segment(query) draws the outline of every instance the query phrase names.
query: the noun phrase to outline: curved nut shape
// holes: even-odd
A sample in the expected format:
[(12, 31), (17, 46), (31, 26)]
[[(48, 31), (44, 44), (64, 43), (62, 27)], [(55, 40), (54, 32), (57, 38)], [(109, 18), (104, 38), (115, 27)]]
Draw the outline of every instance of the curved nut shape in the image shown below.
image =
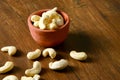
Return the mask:
[(56, 52), (53, 48), (47, 48), (43, 50), (42, 54), (45, 58), (48, 54), (52, 59), (55, 58), (57, 53)]
[(24, 76), (21, 77), (21, 80), (39, 80), (40, 79), (40, 75), (36, 74), (32, 77), (28, 77)]
[(82, 60), (80, 61), (85, 60), (87, 59), (87, 54), (85, 52), (81, 52), (71, 51), (70, 54), (71, 58), (78, 60)]
[(39, 21), (40, 20), (40, 16), (38, 15), (32, 15), (31, 17), (31, 21), (34, 22)]
[(58, 27), (56, 24), (56, 23), (55, 19), (52, 19), (52, 21), (49, 25), (49, 29), (51, 30), (59, 28)]
[(5, 66), (0, 67), (0, 73), (5, 73), (13, 69), (14, 65), (14, 63), (10, 61), (8, 61), (3, 65)]
[(38, 58), (41, 54), (41, 50), (39, 49), (34, 50), (36, 51), (28, 52), (27, 57), (29, 59), (34, 59)]
[(34, 63), (33, 61), (33, 68), (29, 69), (26, 70), (25, 73), (27, 76), (34, 76), (35, 74), (39, 74), (41, 71), (41, 63), (39, 61), (35, 61)]
[(39, 27), (39, 21), (37, 21), (32, 24), (36, 27)]
[(61, 59), (61, 60), (53, 62), (50, 62), (49, 64), (49, 68), (53, 70), (61, 70), (68, 66), (68, 61), (64, 59)]
[(1, 51), (8, 51), (8, 54), (11, 56), (15, 54), (17, 50), (15, 46), (7, 46), (2, 48), (1, 47)]
[(18, 78), (14, 75), (9, 75), (5, 77), (1, 80), (18, 80)]

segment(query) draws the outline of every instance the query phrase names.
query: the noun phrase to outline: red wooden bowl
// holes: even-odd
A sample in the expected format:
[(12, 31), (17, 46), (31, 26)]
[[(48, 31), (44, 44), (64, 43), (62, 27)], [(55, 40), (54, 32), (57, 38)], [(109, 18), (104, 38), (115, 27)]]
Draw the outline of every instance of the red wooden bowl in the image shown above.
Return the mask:
[(41, 46), (46, 47), (52, 47), (58, 45), (63, 42), (66, 38), (69, 30), (69, 26), (70, 20), (68, 16), (65, 12), (61, 11), (58, 10), (57, 12), (63, 16), (64, 20), (64, 25), (60, 26), (58, 29), (54, 30), (42, 30), (38, 28), (34, 27), (31, 21), (31, 16), (35, 14), (36, 15), (40, 15), (41, 16), (43, 12), (50, 10), (51, 9), (42, 9), (44, 10), (40, 10), (33, 13), (29, 16), (27, 22), (28, 20), (28, 24), (31, 35), (36, 42)]

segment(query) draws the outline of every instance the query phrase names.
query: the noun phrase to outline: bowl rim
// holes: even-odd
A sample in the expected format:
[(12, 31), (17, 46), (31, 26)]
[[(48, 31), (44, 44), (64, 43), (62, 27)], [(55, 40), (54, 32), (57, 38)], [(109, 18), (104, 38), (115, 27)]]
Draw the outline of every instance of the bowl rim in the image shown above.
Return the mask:
[[(32, 23), (30, 18), (31, 18), (32, 15), (39, 14), (41, 11), (41, 13), (45, 12), (49, 10), (52, 10), (50, 9), (43, 9), (36, 11), (32, 13), (29, 15), (27, 20), (29, 28), (31, 26), (34, 30), (44, 32), (55, 32), (60, 30), (66, 27), (69, 27), (67, 26), (70, 22), (70, 18), (69, 20), (68, 14), (60, 10), (57, 10), (57, 12), (61, 14), (64, 19), (64, 23), (65, 21), (64, 25), (60, 26), (61, 27), (55, 30), (44, 30), (34, 27)], [(65, 17), (63, 17), (64, 14)]]

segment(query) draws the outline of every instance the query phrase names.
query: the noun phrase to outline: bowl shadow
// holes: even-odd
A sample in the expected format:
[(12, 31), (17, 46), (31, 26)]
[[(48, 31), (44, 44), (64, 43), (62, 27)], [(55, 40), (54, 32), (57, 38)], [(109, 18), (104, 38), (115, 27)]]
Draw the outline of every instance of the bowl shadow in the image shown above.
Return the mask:
[(63, 51), (67, 51), (67, 52), (72, 50), (81, 51), (79, 52), (83, 51), (88, 52), (91, 50), (91, 47), (93, 43), (89, 35), (82, 33), (78, 33), (72, 34), (74, 33), (69, 33), (67, 38), (63, 43), (56, 47), (56, 48), (61, 50)]

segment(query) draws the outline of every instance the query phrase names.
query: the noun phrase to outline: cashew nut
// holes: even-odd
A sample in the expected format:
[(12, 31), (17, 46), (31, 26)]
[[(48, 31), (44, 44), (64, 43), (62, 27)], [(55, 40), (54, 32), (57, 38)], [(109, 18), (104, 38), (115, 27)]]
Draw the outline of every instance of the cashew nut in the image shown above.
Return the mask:
[(39, 21), (40, 20), (40, 16), (38, 15), (32, 15), (31, 17), (31, 21), (34, 22)]
[(70, 55), (73, 59), (79, 60), (83, 61), (81, 60), (86, 60), (87, 58), (87, 54), (84, 52), (80, 52), (72, 51), (71, 50)]
[(53, 48), (47, 48), (43, 50), (42, 54), (45, 58), (48, 54), (52, 59), (55, 58), (57, 53), (56, 52)]
[(39, 27), (39, 21), (37, 21), (32, 24), (36, 27)]
[(34, 59), (38, 58), (41, 54), (41, 50), (39, 49), (34, 50), (36, 51), (28, 52), (27, 57), (29, 59)]
[(17, 50), (15, 46), (7, 46), (2, 48), (1, 47), (1, 51), (8, 51), (8, 54), (11, 56), (15, 54)]
[(40, 75), (36, 74), (32, 77), (28, 77), (24, 76), (21, 77), (21, 80), (39, 80), (40, 79)]
[(53, 70), (61, 70), (68, 66), (68, 61), (64, 59), (61, 59), (61, 60), (53, 62), (50, 62), (49, 64), (49, 68)]
[(10, 75), (5, 77), (1, 80), (18, 80), (18, 78), (14, 75)]
[(33, 61), (33, 68), (29, 69), (26, 70), (25, 73), (27, 76), (34, 76), (35, 74), (39, 74), (41, 71), (41, 63), (39, 61), (35, 61), (34, 63)]
[(52, 19), (52, 21), (49, 25), (49, 29), (51, 30), (59, 28), (58, 27), (56, 24), (56, 23), (55, 19)]
[(5, 73), (13, 69), (14, 65), (14, 63), (10, 61), (8, 61), (3, 65), (5, 66), (0, 67), (0, 73)]

